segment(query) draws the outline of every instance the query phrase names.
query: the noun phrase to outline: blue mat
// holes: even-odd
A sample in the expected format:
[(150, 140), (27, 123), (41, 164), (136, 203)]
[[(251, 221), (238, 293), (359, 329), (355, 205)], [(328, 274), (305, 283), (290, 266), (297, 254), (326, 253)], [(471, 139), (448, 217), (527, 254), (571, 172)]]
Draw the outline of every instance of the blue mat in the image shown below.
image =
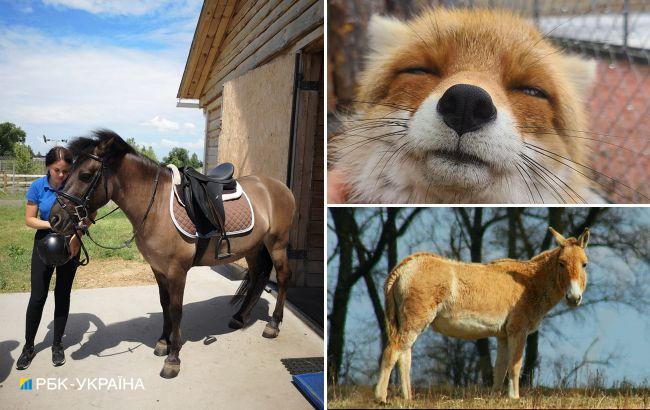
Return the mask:
[(324, 407), (324, 372), (319, 372), (317, 373), (306, 373), (293, 376), (293, 382), (297, 387), (309, 400), (316, 409), (322, 410)]

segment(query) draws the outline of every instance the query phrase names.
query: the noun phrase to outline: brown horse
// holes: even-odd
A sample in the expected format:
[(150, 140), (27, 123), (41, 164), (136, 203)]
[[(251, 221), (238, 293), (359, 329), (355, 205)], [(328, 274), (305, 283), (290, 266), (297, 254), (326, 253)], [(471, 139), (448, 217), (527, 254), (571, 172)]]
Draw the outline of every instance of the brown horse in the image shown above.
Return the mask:
[(216, 236), (211, 239), (204, 253), (194, 261), (197, 240), (185, 237), (175, 228), (170, 215), (169, 202), (172, 179), (168, 169), (140, 155), (118, 135), (110, 131), (102, 130), (93, 133), (93, 137), (80, 137), (68, 144), (76, 159), (70, 174), (58, 199), (51, 211), (50, 222), (53, 230), (67, 236), (72, 235), (91, 213), (112, 200), (123, 210), (134, 228), (135, 243), (146, 261), (150, 264), (158, 284), (164, 322), (161, 335), (153, 352), (159, 356), (167, 355), (161, 376), (167, 378), (175, 377), (180, 371), (179, 352), (181, 348), (180, 324), (182, 315), (183, 296), (187, 272), (193, 266), (227, 264), (244, 257), (248, 265), (248, 276), (233, 299), (244, 301), (229, 323), (232, 328), (242, 328), (248, 322), (252, 309), (259, 299), (272, 270), (275, 266), (279, 291), (274, 312), (264, 331), (264, 337), (277, 337), (282, 319), (286, 288), (291, 276), (287, 254), (287, 246), (295, 209), (295, 202), (292, 192), (281, 181), (261, 176), (247, 176), (237, 179), (252, 203), (255, 225), (247, 235), (230, 237), (231, 256), (225, 259), (215, 259)]
[(498, 343), (493, 383), (494, 389), (501, 389), (507, 369), (509, 377), (509, 398), (519, 398), (519, 378), (523, 351), (527, 335), (535, 331), (548, 311), (564, 298), (570, 306), (579, 306), (585, 288), (587, 257), (585, 251), (589, 238), (589, 229), (585, 230), (579, 238), (565, 238), (550, 227), (559, 247), (540, 254), (528, 261), (501, 259), (485, 264), (460, 262), (446, 259), (432, 253), (416, 253), (405, 258), (388, 276), (385, 283), (386, 321), (389, 339), (382, 356), (379, 380), (375, 390), (375, 397), (380, 402), (386, 402), (389, 377), (394, 365), (398, 362), (403, 398), (411, 400), (410, 371), (412, 346), (420, 333), (430, 325), (434, 330), (447, 336), (465, 339), (477, 339), (495, 335)]

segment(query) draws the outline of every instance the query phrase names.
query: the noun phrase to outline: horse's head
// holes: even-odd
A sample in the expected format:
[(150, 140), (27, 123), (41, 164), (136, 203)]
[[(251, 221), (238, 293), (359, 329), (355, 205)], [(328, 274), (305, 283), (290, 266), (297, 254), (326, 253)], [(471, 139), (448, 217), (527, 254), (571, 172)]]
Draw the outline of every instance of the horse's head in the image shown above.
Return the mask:
[(571, 306), (578, 306), (582, 299), (582, 295), (586, 286), (587, 278), (586, 268), (588, 260), (585, 250), (588, 243), (590, 234), (588, 228), (577, 238), (565, 238), (551, 227), (549, 227), (559, 246), (559, 251), (557, 259), (558, 284), (565, 292), (565, 296), (567, 303)]
[(80, 137), (72, 141), (68, 146), (75, 158), (71, 171), (64, 185), (57, 194), (57, 200), (51, 209), (49, 221), (53, 230), (67, 236), (71, 235), (82, 225), (90, 224), (89, 215), (110, 201), (114, 190), (114, 182), (110, 179), (117, 162), (126, 153), (134, 150), (116, 134), (110, 131), (102, 130), (93, 133), (94, 138)]

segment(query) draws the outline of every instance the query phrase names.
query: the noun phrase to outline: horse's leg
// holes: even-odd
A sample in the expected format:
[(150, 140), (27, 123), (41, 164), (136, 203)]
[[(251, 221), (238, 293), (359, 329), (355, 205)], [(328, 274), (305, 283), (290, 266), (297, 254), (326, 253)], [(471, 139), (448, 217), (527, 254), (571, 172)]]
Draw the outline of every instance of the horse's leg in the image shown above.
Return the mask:
[(264, 329), (263, 337), (270, 338), (274, 338), (278, 336), (279, 332), (279, 325), (283, 319), (283, 312), (286, 295), (286, 290), (292, 274), (290, 269), (285, 245), (281, 248), (273, 249), (270, 253), (276, 273), (278, 288), (278, 295), (275, 308), (271, 319)]
[(519, 379), (522, 362), (523, 353), (526, 339), (526, 331), (516, 334), (508, 336), (508, 351), (509, 361), (508, 365), (509, 381), (509, 397), (515, 399), (519, 399)]
[(162, 333), (155, 346), (154, 353), (157, 356), (166, 356), (168, 353), (170, 339), (171, 326), (171, 322), (169, 314), (169, 306), (170, 300), (167, 280), (164, 274), (158, 272), (152, 268), (159, 288), (160, 301), (163, 313), (163, 328)]
[(180, 323), (182, 318), (183, 296), (187, 271), (179, 270), (168, 273), (168, 286), (170, 299), (169, 312), (171, 323), (170, 344), (169, 353), (165, 361), (163, 369), (161, 371), (161, 376), (165, 378), (172, 378), (177, 376), (180, 371), (180, 362), (179, 354), (182, 342), (181, 340)]
[(497, 354), (494, 368), (493, 379), (493, 390), (496, 392), (500, 392), (503, 386), (506, 370), (508, 363), (508, 349), (507, 338), (503, 337), (499, 337), (497, 340)]
[(248, 267), (248, 274), (246, 292), (244, 299), (238, 312), (231, 319), (229, 326), (234, 329), (239, 329), (244, 327), (250, 318), (251, 311), (258, 301), (264, 288), (268, 282), (272, 265), (270, 258), (266, 249), (262, 244), (256, 251), (245, 256)]

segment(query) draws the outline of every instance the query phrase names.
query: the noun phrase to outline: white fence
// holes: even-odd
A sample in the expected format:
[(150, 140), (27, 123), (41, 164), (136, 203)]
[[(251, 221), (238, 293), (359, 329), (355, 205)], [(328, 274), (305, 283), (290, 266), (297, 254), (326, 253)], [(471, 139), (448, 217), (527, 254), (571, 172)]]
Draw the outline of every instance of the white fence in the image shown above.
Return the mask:
[(25, 192), (33, 181), (43, 176), (44, 175), (32, 174), (17, 174), (2, 172), (0, 172), (0, 192), (5, 194), (10, 193), (14, 193)]

